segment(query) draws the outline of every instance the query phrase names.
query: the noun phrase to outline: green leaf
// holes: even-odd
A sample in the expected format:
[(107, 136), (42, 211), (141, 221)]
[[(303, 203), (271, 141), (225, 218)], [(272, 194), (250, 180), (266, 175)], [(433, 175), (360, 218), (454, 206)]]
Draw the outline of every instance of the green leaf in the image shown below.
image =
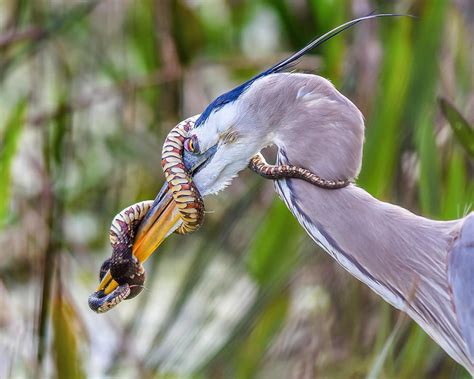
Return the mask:
[[(181, 62), (185, 64), (189, 64), (195, 55), (202, 51), (204, 43), (201, 21), (193, 11), (187, 2), (181, 0), (172, 2), (171, 6), (172, 10), (172, 28), (176, 41), (176, 46)], [(181, 27), (186, 24), (185, 28)]]
[(309, 31), (305, 24), (300, 22), (292, 7), (289, 2), (278, 0), (266, 0), (266, 3), (272, 8), (279, 18), (283, 34), (290, 41), (291, 45), (300, 47), (307, 43)]
[(18, 147), (18, 143), (24, 126), (24, 117), (27, 103), (24, 99), (17, 103), (5, 125), (3, 139), (2, 137), (3, 142), (0, 147), (0, 228), (7, 221), (9, 213), (11, 178), (11, 166)]
[(411, 66), (412, 49), (410, 39), (410, 33), (414, 21), (410, 19), (396, 19), (390, 23), (386, 22), (388, 29), (384, 46), (384, 55), (374, 109), (367, 128), (362, 170), (359, 179), (361, 186), (376, 197), (386, 194), (394, 179), (399, 158), (401, 141), (400, 134), (400, 126), (405, 104), (404, 100), (406, 96)]
[(255, 234), (255, 239), (251, 245), (247, 259), (247, 269), (256, 280), (262, 285), (268, 285), (279, 278), (286, 277), (285, 273), (290, 272), (297, 260), (298, 240), (303, 232), (299, 225), (293, 216), (288, 210), (283, 202), (277, 199), (272, 205), (260, 227)]
[(423, 213), (427, 215), (438, 215), (440, 208), (440, 190), (441, 186), (440, 161), (437, 149), (433, 127), (435, 114), (433, 104), (436, 98), (436, 89), (438, 81), (439, 63), (438, 55), (440, 54), (443, 34), (443, 28), (447, 14), (446, 9), (449, 1), (443, 0), (433, 2), (426, 2), (422, 8), (420, 17), (417, 21), (416, 34), (416, 40), (413, 52), (413, 62), (410, 80), (410, 87), (407, 98), (404, 124), (411, 129), (406, 132), (412, 139), (418, 153), (420, 174), (419, 179), (419, 188), (420, 206)]
[(157, 61), (159, 56), (154, 39), (150, 37), (155, 34), (152, 8), (150, 0), (139, 2), (137, 2), (134, 8), (134, 11), (129, 13), (126, 25), (127, 38), (129, 39), (129, 43), (136, 59), (138, 59), (144, 72), (151, 72), (159, 66)]
[(249, 378), (256, 372), (268, 347), (275, 335), (280, 329), (285, 319), (289, 301), (288, 296), (284, 294), (278, 297), (266, 307), (256, 321), (252, 330), (247, 339), (242, 343), (242, 347), (237, 357), (238, 366), (236, 378)]
[(397, 376), (401, 378), (412, 378), (425, 369), (429, 362), (426, 358), (435, 350), (441, 349), (436, 345), (432, 344), (428, 335), (416, 324), (412, 323), (411, 330), (399, 356), (400, 367), (400, 371)]
[(450, 158), (447, 163), (447, 174), (446, 178), (445, 189), (443, 192), (443, 200), (442, 219), (448, 219), (462, 217), (465, 209), (469, 204), (472, 198), (467, 198), (467, 174), (464, 156), (460, 148), (454, 148)]
[(426, 112), (420, 115), (417, 125), (416, 136), (416, 140), (420, 163), (419, 186), (420, 205), (423, 212), (428, 215), (438, 215), (440, 208), (440, 192), (441, 184), (440, 171), (440, 161), (435, 139), (435, 135), (433, 129), (433, 116), (428, 112), (429, 107), (425, 107)]
[(81, 362), (82, 362), (79, 350), (78, 336), (80, 331), (79, 327), (78, 316), (74, 307), (70, 301), (62, 292), (58, 290), (53, 301), (52, 322), (54, 334), (53, 343), (54, 362), (56, 367), (56, 375), (58, 379), (64, 378), (73, 379), (80, 379), (85, 377)]
[[(347, 0), (341, 0), (335, 1), (331, 0), (314, 0), (309, 3), (313, 16), (321, 30), (329, 30), (345, 22), (346, 16)], [(345, 59), (346, 44), (344, 40), (344, 36), (338, 36), (322, 46), (321, 49), (324, 60), (324, 68), (321, 74), (333, 82), (337, 86), (341, 83)]]
[[(395, 326), (388, 337), (385, 341), (382, 348), (377, 353), (371, 368), (367, 376), (367, 379), (375, 379), (380, 377), (384, 367), (389, 360), (389, 356), (391, 355), (394, 348), (399, 337), (403, 331), (404, 326), (409, 320), (405, 313), (400, 313), (397, 322)], [(385, 305), (383, 309), (388, 309)]]
[(444, 98), (440, 98), (439, 103), (441, 110), (443, 114), (448, 121), (458, 141), (471, 156), (474, 157), (474, 126), (470, 125), (467, 121), (457, 109), (448, 100)]

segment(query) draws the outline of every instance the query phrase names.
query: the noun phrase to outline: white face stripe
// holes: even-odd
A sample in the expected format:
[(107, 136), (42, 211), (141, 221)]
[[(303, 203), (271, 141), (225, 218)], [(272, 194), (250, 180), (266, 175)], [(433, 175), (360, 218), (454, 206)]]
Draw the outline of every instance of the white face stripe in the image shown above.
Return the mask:
[[(237, 123), (242, 121), (239, 117), (241, 112), (239, 100), (226, 104), (212, 113), (204, 123), (197, 127), (192, 129), (190, 134), (195, 135), (199, 146), (200, 154), (217, 144), (218, 146), (216, 151), (204, 168), (195, 174), (194, 179), (196, 185), (203, 196), (213, 193), (216, 193), (228, 186), (234, 177), (242, 170), (246, 168), (251, 157), (260, 151), (264, 146), (268, 145), (271, 136), (264, 136), (267, 138), (256, 138), (253, 132), (252, 126), (247, 123), (243, 126)], [(225, 139), (234, 128), (238, 128), (238, 132), (233, 139)]]
[(199, 127), (193, 129), (191, 133), (197, 137), (201, 153), (204, 152), (216, 144), (219, 140), (221, 134), (229, 130), (236, 122), (239, 114), (238, 110), (237, 101), (228, 103), (214, 111), (210, 115)]

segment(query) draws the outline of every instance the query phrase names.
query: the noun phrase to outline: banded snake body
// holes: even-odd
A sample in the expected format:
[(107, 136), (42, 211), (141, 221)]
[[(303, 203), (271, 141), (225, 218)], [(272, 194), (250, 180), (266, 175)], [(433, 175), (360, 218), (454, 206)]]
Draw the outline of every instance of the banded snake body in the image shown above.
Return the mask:
[[(117, 288), (107, 295), (102, 291), (97, 291), (90, 295), (88, 301), (90, 308), (97, 313), (103, 313), (111, 309), (124, 300), (136, 297), (144, 289), (145, 271), (140, 261), (133, 255), (132, 248), (139, 225), (145, 217), (153, 202), (149, 200), (135, 204), (124, 209), (114, 218), (110, 230), (110, 241), (112, 248), (112, 256), (103, 262), (99, 274), (100, 281), (109, 269), (112, 277), (118, 284)], [(181, 222), (175, 232), (179, 234), (185, 234), (193, 232), (200, 228), (204, 219), (204, 204), (200, 194), (183, 162), (183, 150), (188, 139), (188, 134), (194, 124), (195, 118), (189, 118), (181, 122), (170, 131), (164, 143), (162, 153), (162, 166), (168, 186), (179, 211)], [(286, 178), (302, 179), (323, 189), (337, 189), (347, 186), (350, 182), (346, 180), (329, 180), (321, 178), (305, 168), (289, 165), (271, 165), (267, 163), (262, 155), (259, 153), (251, 158), (248, 166), (251, 170), (265, 178), (275, 180)]]

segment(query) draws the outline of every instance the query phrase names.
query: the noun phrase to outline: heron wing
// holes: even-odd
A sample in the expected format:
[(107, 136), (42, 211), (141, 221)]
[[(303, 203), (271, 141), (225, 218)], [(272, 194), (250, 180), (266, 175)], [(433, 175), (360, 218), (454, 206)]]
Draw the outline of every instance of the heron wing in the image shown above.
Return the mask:
[(472, 360), (474, 360), (474, 213), (473, 213), (465, 219), (458, 237), (453, 244), (450, 256), (448, 275), (452, 290), (455, 309), (461, 331), (469, 350)]

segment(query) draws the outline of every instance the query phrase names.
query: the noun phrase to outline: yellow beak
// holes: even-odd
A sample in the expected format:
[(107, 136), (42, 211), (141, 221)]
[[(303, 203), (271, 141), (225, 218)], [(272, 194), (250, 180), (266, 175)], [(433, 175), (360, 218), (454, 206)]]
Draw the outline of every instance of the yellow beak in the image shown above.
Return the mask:
[[(142, 222), (137, 233), (134, 244), (132, 248), (132, 252), (138, 259), (141, 263), (145, 262), (160, 245), (165, 240), (167, 236), (176, 230), (180, 222), (180, 214), (166, 183), (158, 195), (144, 220)], [(97, 290), (98, 291), (103, 290), (105, 294), (109, 294), (119, 285), (112, 277), (109, 270), (103, 278)]]

